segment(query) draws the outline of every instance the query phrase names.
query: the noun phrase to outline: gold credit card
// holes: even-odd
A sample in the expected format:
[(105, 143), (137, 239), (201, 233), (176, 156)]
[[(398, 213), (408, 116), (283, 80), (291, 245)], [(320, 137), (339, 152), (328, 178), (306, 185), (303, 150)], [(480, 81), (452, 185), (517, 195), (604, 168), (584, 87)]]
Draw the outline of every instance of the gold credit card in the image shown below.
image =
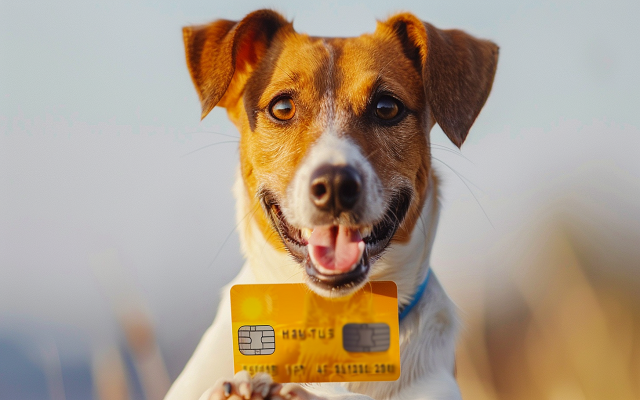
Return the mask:
[(264, 284), (236, 285), (231, 288), (231, 307), (235, 372), (246, 370), (253, 375), (258, 372), (267, 372), (278, 383), (297, 382), (393, 381), (400, 376), (400, 365), (397, 290), (396, 283), (389, 281), (377, 281), (369, 283), (355, 294), (341, 298), (325, 298), (314, 293), (305, 284)]

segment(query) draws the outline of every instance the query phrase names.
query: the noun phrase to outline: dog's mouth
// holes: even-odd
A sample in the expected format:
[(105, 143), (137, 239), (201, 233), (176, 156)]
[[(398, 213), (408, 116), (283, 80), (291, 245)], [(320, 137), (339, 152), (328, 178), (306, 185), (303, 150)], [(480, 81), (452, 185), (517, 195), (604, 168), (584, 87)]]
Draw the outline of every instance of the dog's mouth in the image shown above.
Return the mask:
[(367, 278), (372, 264), (381, 257), (407, 214), (411, 199), (410, 190), (399, 190), (393, 194), (386, 211), (376, 224), (364, 226), (328, 225), (309, 228), (299, 228), (290, 224), (287, 220), (274, 196), (268, 192), (263, 192), (261, 196), (265, 210), (290, 255), (303, 266), (311, 284), (321, 289), (343, 293), (362, 284)]

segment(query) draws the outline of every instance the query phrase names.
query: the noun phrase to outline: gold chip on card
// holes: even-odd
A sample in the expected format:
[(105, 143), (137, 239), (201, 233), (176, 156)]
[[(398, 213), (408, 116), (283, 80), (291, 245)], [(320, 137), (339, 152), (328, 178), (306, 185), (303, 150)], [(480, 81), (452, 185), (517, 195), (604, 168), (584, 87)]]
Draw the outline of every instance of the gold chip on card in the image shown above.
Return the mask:
[(400, 374), (400, 366), (397, 288), (394, 282), (386, 281), (370, 282), (354, 294), (340, 298), (325, 298), (314, 293), (305, 284), (264, 284), (236, 285), (231, 288), (231, 307), (235, 373), (245, 369), (250, 373), (264, 372), (270, 374), (275, 382), (283, 383), (290, 382), (308, 383), (315, 382), (388, 381), (397, 380)]

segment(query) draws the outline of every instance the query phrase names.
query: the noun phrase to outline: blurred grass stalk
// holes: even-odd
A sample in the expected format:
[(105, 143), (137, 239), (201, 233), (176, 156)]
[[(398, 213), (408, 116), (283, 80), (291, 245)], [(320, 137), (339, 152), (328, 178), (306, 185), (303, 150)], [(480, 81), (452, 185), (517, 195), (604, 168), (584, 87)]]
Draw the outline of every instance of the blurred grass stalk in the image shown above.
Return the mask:
[[(592, 399), (640, 400), (640, 310), (636, 294), (619, 289), (625, 285), (608, 285), (599, 279), (593, 279), (581, 261), (587, 256), (579, 253), (574, 245), (572, 232), (568, 227), (557, 225), (540, 233), (538, 250), (520, 258), (520, 264), (513, 268), (526, 272), (513, 274), (513, 283), (521, 304), (516, 313), (493, 312), (488, 305), (514, 308), (512, 304), (493, 304), (486, 291), (481, 312), (465, 321), (466, 329), (462, 334), (457, 357), (457, 372), (463, 398), (478, 400), (509, 399), (530, 399), (573, 400)], [(640, 266), (640, 260), (626, 260), (632, 265)], [(607, 265), (600, 265), (601, 272), (607, 273)]]
[[(170, 380), (163, 357), (156, 340), (150, 314), (147, 310), (143, 297), (139, 290), (131, 273), (123, 267), (116, 251), (111, 250), (94, 254), (90, 258), (90, 263), (95, 275), (102, 285), (110, 301), (119, 324), (124, 334), (143, 393), (145, 400), (159, 400), (163, 399), (170, 386)], [(129, 399), (131, 395), (127, 377), (130, 376), (119, 352), (115, 345), (104, 354), (94, 357), (94, 366), (93, 371), (96, 381), (96, 393), (99, 400)]]

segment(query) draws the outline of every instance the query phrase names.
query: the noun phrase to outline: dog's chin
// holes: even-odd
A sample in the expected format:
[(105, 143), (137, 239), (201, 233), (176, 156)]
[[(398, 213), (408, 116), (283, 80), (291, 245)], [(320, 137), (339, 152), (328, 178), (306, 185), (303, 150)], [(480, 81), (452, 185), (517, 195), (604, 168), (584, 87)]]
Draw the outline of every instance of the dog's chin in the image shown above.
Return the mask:
[[(304, 234), (302, 229), (291, 225), (287, 220), (274, 196), (267, 192), (262, 193), (262, 201), (264, 208), (286, 249), (295, 261), (299, 263), (306, 273), (306, 282), (310, 289), (323, 297), (339, 297), (346, 296), (358, 290), (368, 282), (372, 264), (376, 262), (384, 253), (408, 211), (411, 200), (410, 190), (398, 190), (392, 197), (386, 211), (373, 226), (368, 228), (355, 226), (348, 227), (352, 230), (358, 230), (364, 245), (360, 252), (359, 259), (349, 267), (338, 270), (325, 268), (318, 260), (314, 260), (308, 240), (309, 236)], [(313, 229), (306, 229), (307, 233)]]

